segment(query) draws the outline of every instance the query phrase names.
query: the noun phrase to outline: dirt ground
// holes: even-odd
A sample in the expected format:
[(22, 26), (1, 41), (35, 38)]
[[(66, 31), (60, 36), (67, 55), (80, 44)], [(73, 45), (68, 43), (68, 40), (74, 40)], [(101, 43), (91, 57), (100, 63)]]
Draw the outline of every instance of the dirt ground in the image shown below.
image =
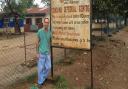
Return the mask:
[[(112, 35), (112, 37), (105, 37), (105, 40), (100, 40), (98, 37), (96, 41), (95, 40), (95, 45), (93, 49), (93, 60), (94, 84), (94, 88), (97, 89), (128, 89), (128, 66), (127, 68), (128, 62), (128, 27), (127, 27)], [(56, 76), (63, 75), (66, 79), (68, 81), (69, 89), (86, 89), (91, 86), (90, 85), (91, 80), (90, 71), (90, 53), (89, 51), (75, 50), (67, 50), (67, 59), (72, 59), (72, 62), (74, 63), (67, 65), (62, 65), (57, 63), (64, 58), (63, 52), (65, 50), (56, 48), (53, 50), (54, 56), (54, 76)], [(15, 84), (13, 88), (10, 87), (9, 89), (30, 89), (31, 85), (37, 82), (37, 76), (32, 82), (34, 83), (30, 83), (26, 81), (20, 82)], [(49, 82), (46, 82), (42, 89), (55, 89), (52, 87), (54, 87), (53, 83)], [(50, 79), (52, 78), (50, 77), (49, 77)]]
[[(25, 66), (20, 65), (23, 64), (25, 61), (25, 57), (24, 40), (24, 35), (9, 35), (7, 39), (7, 36), (5, 35), (0, 34), (0, 89), (7, 89), (6, 86), (8, 86), (12, 84), (14, 84), (14, 85), (9, 87), (9, 89), (15, 89), (14, 86), (15, 88), (15, 83), (18, 82), (19, 84), (19, 80), (23, 79), (22, 81), (26, 80), (24, 78), (31, 75), (37, 71), (37, 68), (35, 67), (29, 68)], [(25, 33), (26, 50), (26, 58), (27, 62), (29, 60), (33, 60), (35, 58), (36, 54), (35, 41), (36, 37), (36, 33), (34, 32), (27, 32), (29, 33)], [(58, 50), (59, 53), (61, 53), (61, 50)], [(56, 58), (60, 58), (58, 57), (60, 56), (56, 57)], [(56, 52), (56, 49), (55, 50)]]
[[(22, 67), (21, 64), (24, 63), (25, 59), (24, 40), (24, 35), (12, 35), (8, 37), (10, 38), (8, 38), (5, 36), (0, 35), (0, 89), (4, 89), (4, 87), (14, 82), (15, 82), (21, 78), (23, 78), (25, 76), (29, 75), (35, 71), (36, 71), (36, 68), (32, 68), (32, 69)], [(27, 53), (26, 56), (27, 60), (31, 60), (36, 54), (35, 49), (31, 49), (34, 47), (35, 38), (34, 37), (35, 37), (35, 33), (27, 33), (26, 36), (26, 45), (32, 44), (29, 46), (27, 46), (27, 51), (26, 49)], [(32, 39), (29, 38), (33, 37)]]

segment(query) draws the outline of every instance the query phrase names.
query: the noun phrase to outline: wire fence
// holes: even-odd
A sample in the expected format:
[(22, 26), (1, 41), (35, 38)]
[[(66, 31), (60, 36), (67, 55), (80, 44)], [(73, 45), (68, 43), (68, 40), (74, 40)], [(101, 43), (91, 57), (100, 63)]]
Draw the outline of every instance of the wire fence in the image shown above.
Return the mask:
[[(36, 73), (37, 72), (36, 63), (37, 65), (36, 54), (36, 48), (35, 44), (36, 38), (36, 32), (26, 32), (22, 31), (22, 34), (16, 34), (12, 31), (8, 34), (5, 32), (3, 32), (3, 29), (0, 29), (1, 30), (0, 35), (0, 81), (0, 89), (18, 89), (19, 85), (18, 84), (23, 81), (25, 82), (27, 78), (28, 77)], [(52, 51), (56, 51), (58, 52), (54, 53), (54, 57), (58, 59), (59, 60), (54, 60), (54, 62), (58, 62), (62, 57), (62, 55), (61, 55), (64, 51), (58, 48), (56, 48)]]
[[(17, 86), (15, 84), (18, 80), (23, 79), (27, 76), (31, 75), (32, 73), (36, 72), (36, 67), (34, 67), (36, 64), (36, 54), (35, 41), (36, 33), (34, 32), (25, 32), (25, 35), (24, 32), (20, 35), (12, 33), (8, 34), (3, 33), (3, 31), (1, 31), (0, 34), (0, 81), (0, 89), (16, 89), (13, 87)], [(11, 85), (13, 84), (13, 86), (11, 87), (6, 87)], [(1, 30), (3, 30), (2, 28)]]
[[(16, 85), (17, 86), (16, 82), (19, 82), (19, 80), (23, 79), (24, 81), (27, 76), (31, 75), (37, 71), (36, 66), (36, 49), (35, 45), (36, 37), (36, 32), (25, 32), (25, 34), (22, 30), (22, 34), (14, 34), (13, 31), (9, 31), (9, 34), (5, 32), (1, 31), (0, 32), (0, 81), (0, 89), (15, 89)], [(63, 54), (64, 50), (62, 50), (54, 49), (54, 58), (57, 58), (53, 61), (56, 63), (56, 62), (60, 63), (63, 56), (66, 56), (61, 54)], [(74, 53), (74, 51), (72, 52), (67, 52), (67, 54), (72, 53)], [(72, 54), (73, 56), (76, 54)], [(0, 30), (4, 30), (2, 29), (0, 29)], [(100, 36), (99, 33), (98, 35)], [(77, 54), (80, 52), (76, 53)], [(96, 36), (96, 33), (95, 34)]]

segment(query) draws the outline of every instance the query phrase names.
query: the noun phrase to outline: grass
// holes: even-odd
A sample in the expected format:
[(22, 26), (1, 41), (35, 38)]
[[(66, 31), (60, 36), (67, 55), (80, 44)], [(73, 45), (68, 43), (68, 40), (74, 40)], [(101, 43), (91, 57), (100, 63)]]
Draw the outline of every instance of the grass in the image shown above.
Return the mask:
[(61, 75), (61, 76), (56, 77), (54, 80), (54, 89), (68, 89), (68, 83), (64, 76)]
[(37, 89), (39, 88), (34, 85), (31, 85), (31, 88), (29, 89)]
[[(6, 87), (5, 89), (14, 89), (18, 86), (22, 86), (27, 83), (33, 84), (35, 79), (37, 76), (37, 72), (35, 72), (30, 75), (24, 78), (20, 79), (14, 83)], [(31, 89), (35, 89), (37, 88), (33, 88)]]
[(26, 77), (25, 80), (29, 83), (33, 83), (35, 79), (37, 76), (37, 72), (36, 72), (32, 74), (31, 75)]

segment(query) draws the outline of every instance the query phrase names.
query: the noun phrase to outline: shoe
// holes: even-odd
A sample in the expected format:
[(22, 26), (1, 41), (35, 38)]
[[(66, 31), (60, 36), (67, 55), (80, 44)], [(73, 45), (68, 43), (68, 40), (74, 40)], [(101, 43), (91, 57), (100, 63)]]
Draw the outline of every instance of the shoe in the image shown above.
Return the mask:
[(49, 80), (47, 79), (46, 77), (45, 82)]
[(45, 79), (44, 83), (42, 84), (37, 84), (38, 89), (41, 89), (42, 87), (48, 79)]

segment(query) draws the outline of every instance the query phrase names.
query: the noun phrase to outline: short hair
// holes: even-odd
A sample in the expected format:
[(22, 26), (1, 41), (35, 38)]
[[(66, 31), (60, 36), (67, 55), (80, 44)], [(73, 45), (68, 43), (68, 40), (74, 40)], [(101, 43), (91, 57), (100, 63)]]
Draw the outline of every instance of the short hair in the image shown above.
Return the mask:
[(45, 23), (49, 23), (49, 18), (45, 18), (44, 21)]

